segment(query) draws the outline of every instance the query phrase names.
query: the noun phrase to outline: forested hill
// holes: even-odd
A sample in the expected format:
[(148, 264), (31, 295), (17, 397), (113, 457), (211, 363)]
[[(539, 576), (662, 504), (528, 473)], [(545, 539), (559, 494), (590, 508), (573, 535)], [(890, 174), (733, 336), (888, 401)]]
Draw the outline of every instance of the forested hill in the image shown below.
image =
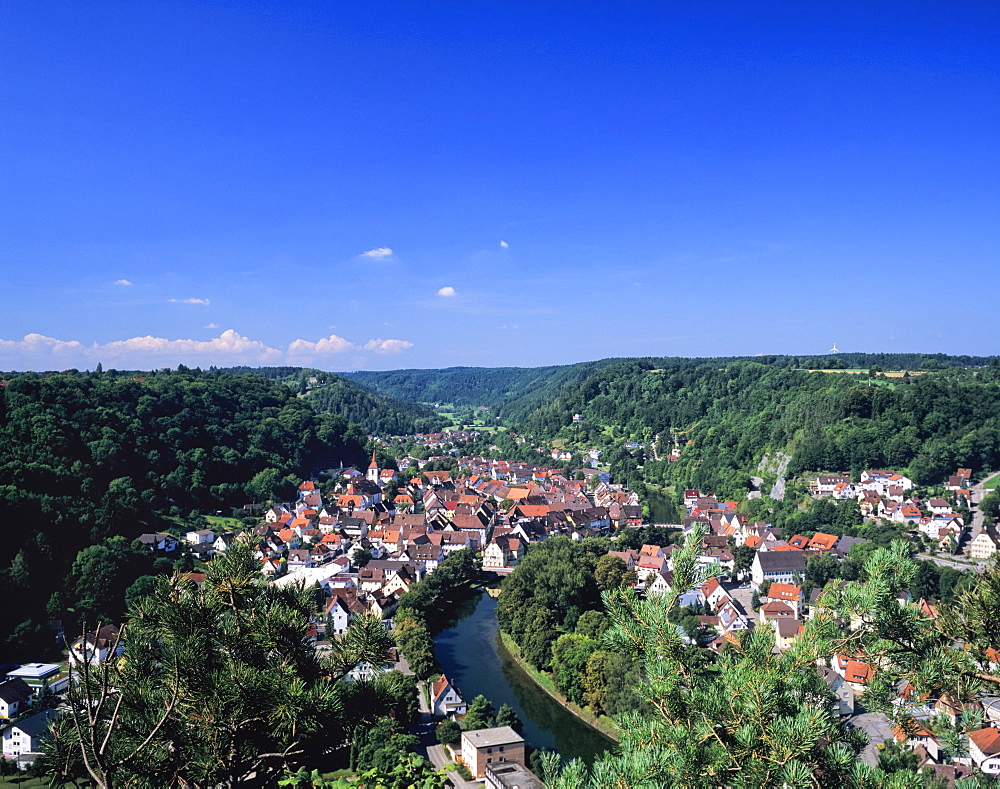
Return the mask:
[(461, 407), (494, 407), (505, 401), (527, 397), (541, 388), (557, 388), (564, 384), (577, 382), (600, 369), (619, 360), (606, 359), (570, 365), (529, 368), (492, 368), (460, 367), (427, 370), (361, 371), (340, 373), (345, 377), (386, 396), (419, 403), (446, 403)]
[[(440, 369), (420, 369), (344, 372), (340, 375), (385, 396), (412, 403), (447, 403), (460, 407), (488, 407), (497, 415), (516, 420), (594, 374), (611, 365), (632, 362), (651, 364), (655, 367), (695, 367), (708, 364), (720, 366), (739, 361), (751, 361), (785, 369), (877, 369), (883, 371), (940, 369), (944, 368), (988, 366), (995, 357), (953, 356), (942, 354), (885, 354), (839, 353), (834, 355), (696, 358), (682, 357), (648, 358), (610, 358), (567, 365), (526, 368), (509, 367), (499, 368), (459, 367)], [(260, 372), (271, 376), (270, 370), (296, 372), (296, 368), (268, 368)]]
[[(65, 616), (71, 608), (78, 615), (113, 615), (123, 604), (123, 590), (142, 572), (127, 548), (140, 533), (164, 527), (158, 516), (243, 506), (248, 501), (293, 495), (297, 481), (317, 467), (365, 463), (364, 436), (337, 417), (318, 413), (291, 389), (255, 375), (230, 375), (218, 371), (21, 375), (5, 380), (0, 396), (0, 518), (9, 528), (0, 548), (0, 596), (16, 603), (0, 611), (0, 634), (8, 639), (8, 657), (24, 656), (29, 647), (49, 642), (47, 618)], [(106, 541), (121, 534), (125, 542)]]
[[(782, 450), (793, 455), (789, 472), (824, 469), (856, 471), (871, 467), (906, 468), (919, 483), (937, 483), (961, 465), (977, 471), (1000, 467), (1000, 369), (995, 362), (981, 369), (952, 368), (892, 379), (877, 373), (857, 375), (807, 371), (748, 361), (692, 364), (691, 360), (632, 360), (609, 366), (536, 408), (511, 408), (507, 422), (539, 440), (559, 439), (568, 446), (604, 448), (618, 481), (672, 482), (680, 487), (698, 487), (735, 497), (743, 495), (764, 454)], [(665, 457), (673, 448), (675, 430), (681, 458), (670, 463)], [(626, 450), (629, 440), (645, 444), (645, 449)], [(652, 458), (655, 436), (661, 436), (656, 448), (659, 459)], [(574, 413), (583, 414), (583, 423), (572, 423)]]
[(359, 424), (368, 434), (387, 435), (400, 435), (437, 431), (445, 425), (445, 420), (417, 401), (410, 401), (370, 390), (364, 386), (339, 375), (310, 368), (286, 367), (251, 368), (237, 367), (223, 370), (233, 374), (257, 374), (292, 387), (294, 391), (304, 396), (318, 412), (333, 414), (349, 423)]

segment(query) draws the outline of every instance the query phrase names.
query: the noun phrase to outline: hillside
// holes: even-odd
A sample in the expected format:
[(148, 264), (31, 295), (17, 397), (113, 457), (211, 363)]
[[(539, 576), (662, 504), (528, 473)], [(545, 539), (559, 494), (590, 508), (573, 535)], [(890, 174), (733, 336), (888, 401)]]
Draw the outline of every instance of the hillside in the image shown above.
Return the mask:
[(287, 367), (251, 368), (226, 368), (225, 372), (236, 374), (254, 373), (284, 384), (301, 394), (318, 412), (332, 414), (348, 423), (359, 424), (367, 434), (398, 435), (437, 431), (447, 423), (431, 409), (414, 400), (399, 399), (394, 395), (377, 392), (344, 376), (309, 368)]
[[(1000, 465), (1000, 368), (968, 369), (941, 363), (942, 371), (895, 379), (865, 375), (834, 375), (748, 361), (659, 359), (626, 361), (605, 368), (536, 407), (526, 401), (508, 404), (508, 422), (536, 439), (603, 448), (619, 481), (642, 481), (703, 488), (736, 497), (743, 495), (764, 454), (782, 450), (792, 454), (789, 472), (820, 469), (851, 470), (885, 466), (907, 470), (920, 483), (938, 483), (959, 465), (978, 471)], [(670, 462), (665, 457), (674, 448), (673, 431), (677, 431), (680, 458)], [(630, 439), (646, 446), (632, 453), (623, 446)], [(574, 413), (583, 414), (583, 423), (572, 423)]]
[(366, 371), (340, 373), (345, 377), (386, 396), (417, 403), (447, 403), (460, 407), (494, 407), (506, 401), (529, 397), (534, 392), (544, 388), (558, 387), (561, 383), (577, 381), (617, 360), (607, 359), (570, 365), (533, 368), (490, 368), (460, 367), (424, 370)]
[(292, 496), (298, 480), (317, 467), (365, 462), (364, 436), (338, 418), (317, 412), (290, 389), (254, 375), (187, 371), (134, 374), (28, 374), (12, 377), (0, 391), (0, 518), (12, 527), (0, 550), (0, 594), (19, 603), (0, 612), (0, 632), (6, 639), (8, 657), (39, 655), (53, 643), (47, 624), (50, 618), (113, 616), (122, 610), (124, 591), (139, 576), (153, 571), (146, 559), (130, 550), (131, 541), (141, 533), (166, 527), (163, 517), (237, 507), (275, 495)]

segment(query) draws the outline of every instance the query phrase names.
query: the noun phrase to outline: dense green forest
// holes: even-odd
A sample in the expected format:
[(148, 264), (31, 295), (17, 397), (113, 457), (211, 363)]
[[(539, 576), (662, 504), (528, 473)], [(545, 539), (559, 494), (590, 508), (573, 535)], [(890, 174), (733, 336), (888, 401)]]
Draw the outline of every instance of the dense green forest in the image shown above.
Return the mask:
[(557, 687), (574, 703), (588, 706), (595, 715), (613, 715), (648, 709), (635, 691), (642, 678), (639, 663), (603, 647), (602, 634), (609, 625), (601, 598), (601, 592), (635, 582), (634, 573), (626, 573), (623, 560), (606, 554), (612, 544), (605, 539), (587, 539), (577, 542), (560, 536), (530, 546), (525, 558), (505, 580), (498, 600), (497, 615), (501, 627), (519, 646), (522, 657), (538, 670), (550, 671)]
[(502, 402), (528, 396), (539, 388), (552, 387), (579, 381), (617, 360), (610, 359), (572, 365), (531, 368), (486, 368), (464, 367), (424, 370), (364, 371), (341, 373), (346, 377), (383, 395), (419, 403), (447, 403), (461, 407), (495, 406)]
[(446, 421), (432, 410), (414, 400), (408, 402), (389, 395), (376, 393), (340, 375), (309, 368), (287, 367), (252, 368), (236, 367), (223, 370), (232, 374), (254, 373), (292, 387), (307, 400), (318, 412), (333, 414), (348, 423), (360, 425), (367, 433), (379, 435), (404, 435), (441, 430)]
[[(915, 377), (891, 378), (811, 372), (746, 361), (726, 364), (672, 364), (672, 360), (634, 360), (607, 367), (538, 408), (512, 411), (509, 418), (520, 430), (540, 439), (562, 439), (569, 444), (589, 443), (610, 450), (603, 456), (618, 481), (665, 483), (711, 490), (734, 498), (744, 495), (763, 455), (780, 450), (792, 454), (789, 472), (829, 469), (859, 473), (863, 468), (884, 466), (907, 470), (919, 484), (939, 483), (959, 466), (971, 467), (976, 473), (1000, 466), (1000, 366), (972, 369), (953, 367)], [(674, 446), (673, 431), (677, 431), (682, 453), (674, 463), (664, 459)], [(645, 443), (645, 449), (625, 450), (628, 437)], [(574, 412), (584, 415), (583, 424), (571, 422)]]
[(278, 494), (293, 495), (295, 482), (317, 468), (365, 462), (364, 435), (337, 417), (318, 413), (292, 390), (255, 375), (232, 375), (219, 371), (191, 371), (184, 368), (177, 372), (17, 375), (5, 382), (0, 399), (0, 515), (12, 527), (0, 550), (0, 583), (5, 599), (19, 601), (0, 612), (0, 629), (9, 659), (40, 658), (53, 647), (49, 618), (63, 618), (72, 633), (78, 620), (121, 615), (126, 588), (153, 569), (148, 556), (131, 548), (131, 541), (143, 532), (166, 527), (163, 516), (232, 508)]
[[(531, 368), (492, 368), (460, 367), (440, 369), (345, 372), (341, 375), (383, 395), (415, 403), (448, 403), (461, 407), (488, 406), (497, 415), (514, 421), (574, 385), (609, 366), (627, 362), (649, 363), (656, 367), (697, 367), (705, 365), (723, 366), (740, 361), (750, 361), (787, 369), (875, 369), (882, 371), (942, 369), (952, 367), (981, 367), (990, 365), (997, 357), (953, 356), (942, 354), (893, 354), (840, 353), (822, 356), (707, 357), (611, 358), (574, 364)], [(275, 370), (292, 370), (296, 368), (269, 368)]]

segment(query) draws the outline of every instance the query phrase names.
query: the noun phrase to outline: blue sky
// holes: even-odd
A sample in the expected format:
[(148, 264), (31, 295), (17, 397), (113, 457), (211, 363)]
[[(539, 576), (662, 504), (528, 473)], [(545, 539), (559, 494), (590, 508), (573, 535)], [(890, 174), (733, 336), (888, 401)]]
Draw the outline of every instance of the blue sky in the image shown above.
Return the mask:
[(1000, 353), (1000, 143), (1000, 7), (995, 3), (703, 3), (85, 2), (7, 3), (0, 32), (0, 265), (6, 297), (0, 323), (0, 369), (151, 368), (176, 365), (303, 364), (329, 370), (556, 364), (610, 356), (823, 353), (835, 342), (841, 350)]

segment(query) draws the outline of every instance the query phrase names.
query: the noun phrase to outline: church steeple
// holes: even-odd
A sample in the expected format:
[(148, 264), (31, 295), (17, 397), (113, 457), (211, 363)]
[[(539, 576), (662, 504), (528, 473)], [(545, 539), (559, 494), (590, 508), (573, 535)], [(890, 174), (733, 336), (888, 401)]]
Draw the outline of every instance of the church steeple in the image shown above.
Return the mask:
[(376, 457), (376, 450), (373, 449), (371, 462), (367, 471), (366, 478), (370, 481), (378, 484), (380, 473)]

